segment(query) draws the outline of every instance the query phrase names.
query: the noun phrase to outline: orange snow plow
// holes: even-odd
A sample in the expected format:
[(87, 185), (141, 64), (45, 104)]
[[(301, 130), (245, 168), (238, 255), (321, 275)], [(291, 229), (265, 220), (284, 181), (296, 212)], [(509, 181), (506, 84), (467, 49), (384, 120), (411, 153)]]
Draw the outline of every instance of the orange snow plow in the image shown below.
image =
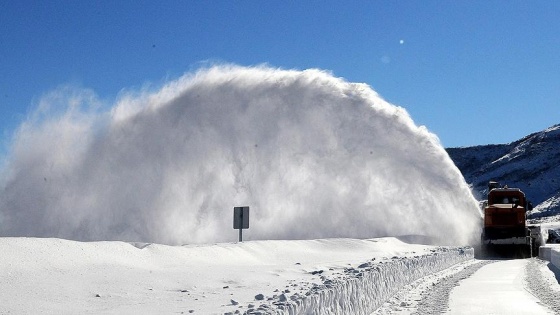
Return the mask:
[(538, 255), (538, 248), (540, 245), (540, 226), (528, 226), (526, 222), (526, 212), (532, 209), (532, 204), (528, 202), (523, 192), (518, 188), (500, 187), (499, 183), (495, 182), (490, 182), (488, 188), (488, 198), (484, 203), (484, 224), (481, 239), (483, 251), (487, 254), (511, 255), (524, 258)]

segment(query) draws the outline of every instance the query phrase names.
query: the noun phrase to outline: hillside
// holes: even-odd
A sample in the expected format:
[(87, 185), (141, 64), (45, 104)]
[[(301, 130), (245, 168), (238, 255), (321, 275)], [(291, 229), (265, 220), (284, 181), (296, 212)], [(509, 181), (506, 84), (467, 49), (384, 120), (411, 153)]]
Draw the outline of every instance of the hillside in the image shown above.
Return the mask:
[(447, 151), (452, 159), (463, 174), (467, 182), (472, 186), (473, 192), (478, 199), (483, 199), (486, 193), (488, 181), (493, 180), (512, 187), (518, 187), (524, 191), (535, 208), (530, 214), (530, 218), (547, 222), (560, 219), (560, 123), (542, 131), (531, 134), (521, 139), (508, 144), (487, 145), (470, 147), (448, 148)]

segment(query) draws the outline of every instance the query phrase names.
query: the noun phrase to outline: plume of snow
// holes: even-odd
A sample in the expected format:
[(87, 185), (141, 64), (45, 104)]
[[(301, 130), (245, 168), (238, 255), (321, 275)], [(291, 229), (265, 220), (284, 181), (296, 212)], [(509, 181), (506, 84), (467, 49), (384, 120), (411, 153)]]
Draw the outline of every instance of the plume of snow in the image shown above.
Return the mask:
[(302, 71), (223, 65), (197, 70), (167, 84), (158, 90), (124, 94), (106, 111), (92, 92), (68, 89), (56, 90), (42, 99), (37, 111), (15, 132), (0, 180), (0, 235), (54, 237), (81, 240), (117, 240), (155, 242), (171, 244), (235, 241), (238, 233), (232, 227), (233, 206), (251, 206), (250, 229), (244, 232), (245, 239), (303, 239), (345, 237), (364, 238), (405, 235), (427, 235), (438, 243), (466, 244), (476, 235), (480, 217), (476, 202), (463, 178), (435, 136), (424, 127), (416, 126), (405, 110), (387, 103), (367, 85), (350, 83), (327, 72), (314, 69)]

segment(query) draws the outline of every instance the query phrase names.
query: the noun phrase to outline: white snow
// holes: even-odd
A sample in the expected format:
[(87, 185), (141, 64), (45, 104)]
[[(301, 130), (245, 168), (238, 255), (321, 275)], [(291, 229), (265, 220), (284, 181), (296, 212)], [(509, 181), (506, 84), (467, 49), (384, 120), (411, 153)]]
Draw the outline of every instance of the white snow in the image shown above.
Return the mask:
[(424, 276), (473, 258), (473, 249), (406, 244), (394, 238), (385, 238), (364, 240), (350, 239), (332, 239), (289, 241), (257, 241), (208, 245), (171, 246), (151, 244), (131, 244), (123, 242), (80, 242), (57, 239), (25, 238), (0, 238), (0, 313), (28, 314), (32, 313), (55, 314), (168, 314), (175, 313), (214, 314), (259, 311), (264, 313), (295, 314), (369, 314), (403, 286)]
[(547, 244), (545, 245), (540, 247), (539, 250), (539, 257), (544, 260), (550, 261), (556, 268), (560, 269), (560, 244)]
[(410, 284), (405, 286), (371, 315), (448, 314), (501, 314), (505, 315), (514, 314), (558, 314), (560, 310), (560, 302), (558, 298), (560, 291), (559, 277), (560, 271), (552, 266), (546, 261), (536, 258), (512, 260), (469, 260), (437, 273), (429, 275)]
[(30, 238), (0, 238), (0, 314), (240, 314), (434, 314), (438, 313), (461, 314), (549, 314), (560, 309), (557, 297), (560, 287), (553, 273), (543, 261), (535, 259), (493, 261), (474, 260), (472, 248), (407, 244), (395, 238), (359, 239), (278, 240), (179, 246), (118, 242), (81, 242), (58, 239)]
[(389, 299), (371, 315), (395, 315), (424, 314), (443, 314), (448, 308), (448, 302), (449, 296), (453, 288), (458, 285), (459, 281), (466, 278), (471, 275), (484, 265), (493, 261), (483, 261), (472, 259), (453, 266), (443, 271), (426, 276), (405, 286), (398, 292)]
[(560, 192), (556, 192), (554, 195), (541, 203), (530, 212), (531, 222), (534, 223), (538, 223), (546, 225), (555, 224), (557, 225), (557, 228), (560, 228), (560, 224), (557, 222), (560, 222)]
[(527, 260), (520, 259), (495, 262), (481, 267), (478, 271), (468, 278), (461, 281), (461, 284), (452, 291), (449, 301), (449, 314), (553, 314), (553, 312), (542, 305), (538, 299), (526, 290), (525, 279), (525, 266), (528, 262)]
[[(244, 233), (245, 240), (334, 238), (339, 237), (366, 238), (415, 234), (429, 235), (440, 244), (462, 245), (477, 239), (480, 212), (468, 186), (435, 135), (422, 126), (416, 126), (405, 109), (389, 104), (367, 85), (348, 82), (325, 71), (313, 69), (303, 71), (274, 69), (269, 67), (226, 66), (213, 67), (188, 74), (152, 90), (123, 92), (115, 102), (106, 104), (97, 99), (93, 91), (64, 88), (50, 92), (41, 99), (37, 110), (18, 129), (11, 143), (5, 169), (0, 170), (0, 236), (27, 236), (50, 237), (87, 241), (105, 240), (153, 242), (175, 245), (235, 241), (236, 237), (232, 230), (232, 211), (235, 206), (251, 206), (250, 229)], [(428, 228), (433, 221), (439, 221), (440, 229)]]
[(530, 259), (526, 266), (525, 270), (526, 274), (527, 288), (533, 295), (539, 299), (541, 304), (546, 306), (556, 314), (560, 314), (560, 301), (558, 298), (560, 295), (560, 269), (557, 268), (551, 265), (548, 261), (535, 258), (536, 259)]
[[(549, 261), (553, 265), (560, 271), (560, 244), (545, 244), (539, 248), (539, 257), (544, 260)], [(542, 233), (545, 240), (548, 238), (548, 229), (556, 230), (560, 230), (560, 223), (558, 219), (546, 220), (550, 217), (544, 217), (544, 221), (551, 221), (544, 223), (540, 224)]]

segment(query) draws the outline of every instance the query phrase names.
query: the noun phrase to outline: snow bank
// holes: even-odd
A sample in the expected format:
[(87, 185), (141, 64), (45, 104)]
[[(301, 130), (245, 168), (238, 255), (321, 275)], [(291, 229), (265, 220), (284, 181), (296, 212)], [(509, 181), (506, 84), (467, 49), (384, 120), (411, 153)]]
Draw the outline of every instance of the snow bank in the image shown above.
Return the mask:
[[(555, 266), (560, 269), (560, 244), (549, 243), (551, 244), (545, 244), (539, 248), (539, 258), (549, 261)], [(541, 230), (543, 234), (541, 236), (544, 238), (543, 241), (548, 239), (549, 230), (553, 230), (560, 231), (560, 223), (556, 220), (550, 220), (554, 222), (542, 223), (541, 226)]]
[(560, 244), (548, 244), (541, 246), (539, 249), (539, 258), (549, 261), (556, 267), (560, 269)]
[(404, 285), (424, 276), (473, 257), (473, 249), (406, 244), (394, 238), (360, 240), (354, 239), (327, 239), (296, 241), (256, 241), (207, 245), (172, 246), (152, 244), (113, 242), (79, 242), (56, 239), (16, 238), (0, 238), (0, 313), (29, 314), (37, 313), (56, 314), (167, 314), (175, 313), (212, 314), (240, 313), (283, 314), (368, 314)]
[(439, 248), (434, 250), (429, 254), (411, 257), (394, 257), (389, 260), (377, 263), (371, 262), (362, 263), (356, 268), (345, 268), (343, 278), (334, 280), (328, 276), (321, 276), (322, 284), (315, 284), (303, 295), (296, 294), (290, 295), (283, 293), (267, 302), (246, 310), (247, 314), (370, 314), (404, 286), (422, 277), (440, 271), (460, 262), (474, 258), (473, 248)]

